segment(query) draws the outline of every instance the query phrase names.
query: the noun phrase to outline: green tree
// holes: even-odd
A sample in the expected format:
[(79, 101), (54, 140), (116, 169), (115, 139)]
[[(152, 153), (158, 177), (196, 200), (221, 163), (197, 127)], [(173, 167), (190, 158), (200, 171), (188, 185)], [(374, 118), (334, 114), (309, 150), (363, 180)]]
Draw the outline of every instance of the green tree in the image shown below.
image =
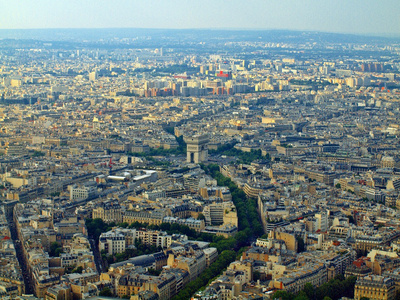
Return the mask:
[(203, 286), (205, 285), (216, 276), (218, 276), (230, 263), (236, 259), (236, 252), (231, 250), (225, 250), (220, 254), (215, 262), (204, 272), (195, 280), (186, 285), (177, 295), (172, 298), (173, 300), (184, 299), (190, 299), (193, 294)]
[(273, 295), (272, 299), (288, 300), (292, 300), (294, 299), (294, 295), (293, 294), (288, 292), (284, 290), (277, 290)]
[(357, 279), (357, 277), (355, 276), (350, 276), (346, 278), (343, 283), (343, 287), (345, 291), (344, 294), (344, 296), (350, 298), (354, 298), (354, 292), (355, 286)]
[(315, 293), (316, 299), (320, 300), (327, 296), (328, 296), (328, 285), (329, 284), (325, 283), (323, 284), (316, 289)]
[(83, 269), (82, 266), (79, 266), (73, 270), (72, 269), (72, 273), (77, 273), (82, 274)]
[(55, 251), (55, 255), (53, 256), (57, 257), (60, 257), (60, 254), (64, 252), (63, 251), (61, 247), (57, 248)]
[(303, 290), (309, 299), (314, 299), (315, 295), (315, 290), (314, 286), (310, 283), (308, 283), (310, 282), (306, 283)]
[(40, 157), (45, 156), (45, 153), (44, 153), (40, 151), (36, 151), (36, 149), (32, 155), (32, 157)]
[(95, 219), (86, 219), (86, 222), (85, 222), (89, 237), (93, 237), (95, 239), (96, 243), (98, 243), (100, 234), (102, 233), (112, 229), (111, 228), (111, 227), (101, 219), (99, 218)]
[(301, 291), (295, 296), (294, 300), (310, 300), (310, 299), (306, 294), (304, 291)]
[(315, 299), (320, 300), (324, 299), (325, 297), (329, 297), (333, 300), (337, 300), (343, 297), (354, 298), (354, 288), (357, 278), (353, 276), (350, 276), (344, 279), (343, 275), (339, 275), (315, 289)]
[(125, 253), (116, 253), (114, 257), (115, 257), (115, 262), (120, 262), (125, 260)]
[(152, 268), (149, 268), (148, 271), (149, 274), (155, 276), (159, 276), (162, 270), (156, 270)]
[(100, 291), (99, 296), (101, 296), (112, 297), (113, 295), (109, 287), (105, 287)]
[(52, 257), (59, 257), (60, 253), (62, 253), (63, 249), (62, 251), (62, 245), (60, 243), (56, 242), (52, 242), (50, 246), (49, 256), (50, 255)]

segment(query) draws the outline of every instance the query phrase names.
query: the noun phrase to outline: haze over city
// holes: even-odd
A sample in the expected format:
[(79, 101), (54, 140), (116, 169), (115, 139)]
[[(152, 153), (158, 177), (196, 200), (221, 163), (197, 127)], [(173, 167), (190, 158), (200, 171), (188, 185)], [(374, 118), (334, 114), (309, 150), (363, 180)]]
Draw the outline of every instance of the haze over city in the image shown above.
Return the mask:
[(1, 0), (0, 5), (1, 12), (0, 29), (66, 28), (147, 28), (188, 29), (204, 28), (227, 29), (282, 29), (365, 34), (386, 35), (399, 35), (400, 22), (399, 18), (400, 8), (400, 2), (395, 0), (376, 1), (370, 0), (361, 0), (349, 1), (345, 0), (329, 1), (307, 0), (303, 1), (293, 0), (274, 1), (266, 0), (234, 1), (212, 0), (195, 1), (185, 0), (171, 0), (167, 1), (155, 0), (146, 1), (140, 0), (93, 1), (65, 0), (40, 0), (36, 1), (24, 0), (15, 1)]

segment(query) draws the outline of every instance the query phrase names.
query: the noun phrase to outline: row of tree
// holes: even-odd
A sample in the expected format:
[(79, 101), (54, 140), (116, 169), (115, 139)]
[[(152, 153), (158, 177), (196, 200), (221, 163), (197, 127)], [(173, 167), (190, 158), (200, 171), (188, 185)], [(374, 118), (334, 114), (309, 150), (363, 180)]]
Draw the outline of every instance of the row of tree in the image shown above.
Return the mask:
[(262, 156), (262, 152), (260, 149), (256, 150), (252, 150), (249, 152), (245, 152), (238, 149), (234, 148), (235, 143), (231, 143), (220, 147), (216, 150), (210, 150), (210, 154), (217, 154), (237, 157), (237, 163), (241, 163), (248, 164), (256, 160), (265, 160), (269, 161), (270, 157), (268, 153), (264, 156), (263, 154)]
[[(237, 250), (240, 254), (244, 247), (248, 246), (253, 239), (263, 234), (263, 228), (257, 212), (257, 203), (255, 199), (248, 199), (243, 191), (238, 188), (235, 183), (220, 173), (218, 165), (213, 164), (206, 166), (202, 164), (202, 168), (210, 175), (215, 178), (220, 186), (227, 186), (230, 190), (232, 195), (232, 199), (236, 207), (238, 216), (239, 230), (235, 236), (227, 238), (210, 234), (197, 232), (184, 225), (164, 223), (157, 225), (151, 225), (135, 222), (131, 224), (125, 223), (116, 224), (112, 223), (108, 224), (100, 219), (87, 219), (86, 224), (89, 236), (93, 237), (97, 243), (101, 233), (110, 230), (115, 226), (119, 226), (127, 228), (141, 228), (145, 227), (149, 229), (162, 230), (170, 234), (179, 233), (184, 234), (193, 239), (210, 242), (210, 246), (217, 248), (219, 255), (216, 261), (195, 280), (189, 283), (174, 299), (189, 299), (191, 295), (211, 282), (217, 276), (232, 262), (236, 259)], [(110, 263), (119, 260), (124, 260), (135, 254), (130, 252), (122, 254), (117, 257), (110, 259)]]
[[(196, 239), (200, 238), (205, 241), (211, 242), (210, 246), (216, 247), (219, 253), (218, 259), (195, 280), (189, 283), (174, 299), (189, 299), (191, 295), (201, 288), (209, 283), (213, 278), (221, 273), (230, 263), (236, 259), (237, 252), (232, 250), (237, 248), (240, 243), (235, 239), (237, 237), (226, 238), (210, 234), (198, 233), (184, 225), (163, 223), (159, 226), (152, 225), (148, 226), (145, 224), (136, 222), (129, 225), (126, 223), (106, 223), (101, 219), (87, 219), (86, 224), (89, 236), (93, 237), (98, 244), (99, 237), (101, 233), (110, 230), (115, 226), (127, 228), (135, 228), (139, 229), (144, 227), (166, 231), (170, 234), (175, 233), (181, 233), (188, 234), (189, 237)], [(138, 241), (135, 243), (136, 249), (128, 249), (122, 253), (112, 255), (108, 255), (103, 252), (101, 257), (109, 264), (126, 260), (132, 257), (156, 252), (161, 250), (158, 248), (144, 245)], [(237, 234), (238, 240), (244, 240), (244, 234), (240, 232)], [(102, 295), (104, 296), (109, 295), (109, 291), (105, 290)]]
[(316, 288), (310, 283), (306, 283), (303, 290), (297, 294), (293, 294), (286, 291), (278, 291), (273, 295), (273, 299), (288, 300), (337, 300), (343, 297), (354, 298), (354, 289), (357, 278), (354, 276), (350, 276), (344, 279), (343, 275), (339, 275), (320, 286)]
[(109, 224), (105, 222), (101, 219), (99, 218), (95, 218), (97, 219), (87, 219), (85, 220), (85, 224), (87, 229), (89, 238), (93, 238), (95, 241), (97, 245), (99, 241), (99, 236), (103, 233), (108, 231), (112, 229), (112, 225), (114, 224)]
[[(193, 229), (189, 228), (188, 226), (174, 223), (162, 223), (159, 225), (150, 225), (146, 223), (132, 222), (134, 223), (129, 224), (125, 222), (123, 223), (106, 223), (100, 219), (95, 219), (96, 221), (87, 218), (86, 222), (90, 224), (94, 222), (100, 226), (97, 228), (92, 226), (88, 227), (89, 236), (93, 236), (96, 241), (98, 242), (99, 231), (98, 228), (106, 228), (107, 231), (116, 226), (124, 228), (134, 228), (139, 229), (144, 228), (152, 230), (159, 230), (164, 231), (171, 235), (174, 234), (183, 234), (187, 235), (191, 239), (201, 241), (210, 242), (210, 246), (217, 248), (218, 252), (220, 253), (225, 250), (233, 249), (237, 250), (241, 248), (248, 237), (242, 232), (238, 232), (234, 237), (226, 238), (222, 236), (218, 236), (210, 233), (198, 232)], [(94, 230), (94, 233), (91, 232)]]
[(214, 278), (220, 275), (227, 266), (237, 258), (237, 252), (228, 249), (234, 249), (240, 254), (244, 249), (244, 247), (248, 246), (253, 239), (263, 234), (263, 228), (257, 212), (257, 202), (253, 199), (248, 199), (243, 191), (238, 188), (236, 184), (219, 172), (219, 166), (214, 163), (209, 165), (201, 165), (205, 172), (217, 180), (218, 185), (222, 186), (226, 186), (230, 189), (232, 196), (232, 200), (236, 207), (238, 216), (239, 230), (237, 234), (233, 237), (228, 238), (214, 237), (214, 241), (209, 245), (217, 248), (220, 254), (216, 262), (209, 268), (197, 279), (188, 284), (173, 300), (182, 299), (189, 299), (195, 292), (211, 283)]
[(257, 212), (257, 202), (253, 199), (248, 199), (243, 191), (238, 188), (236, 184), (219, 172), (219, 166), (215, 164), (204, 165), (200, 165), (206, 173), (217, 180), (218, 185), (227, 187), (231, 190), (232, 199), (237, 209), (239, 229), (238, 233), (233, 237), (228, 238), (214, 237), (214, 241), (209, 245), (217, 248), (220, 254), (216, 262), (203, 272), (200, 277), (190, 283), (173, 298), (173, 300), (188, 299), (197, 291), (211, 283), (214, 278), (220, 275), (227, 266), (237, 258), (237, 252), (228, 249), (233, 249), (239, 252), (239, 254), (243, 251), (243, 247), (248, 246), (253, 238), (263, 234), (263, 228)]
[[(225, 250), (232, 250), (230, 249), (238, 250), (249, 243), (247, 242), (249, 231), (239, 231), (235, 236), (227, 238), (207, 233), (197, 232), (185, 225), (165, 223), (158, 225), (149, 225), (145, 223), (134, 222), (130, 224), (126, 223), (114, 223), (116, 222), (107, 223), (100, 219), (86, 219), (86, 225), (89, 237), (93, 238), (98, 245), (100, 234), (110, 230), (114, 227), (131, 228), (139, 229), (144, 228), (154, 230), (160, 230), (165, 231), (169, 234), (184, 234), (192, 239), (201, 241), (210, 242), (210, 246), (217, 248), (218, 252), (220, 253)], [(125, 258), (123, 260), (139, 255), (135, 252), (128, 252), (122, 256)], [(111, 263), (116, 262), (121, 256), (120, 254), (118, 258), (105, 256), (104, 258)], [(131, 253), (133, 256), (128, 257)]]
[(186, 285), (176, 296), (171, 299), (174, 300), (186, 300), (191, 298), (191, 296), (201, 288), (207, 285), (217, 276), (221, 273), (221, 271), (228, 267), (230, 263), (236, 259), (236, 252), (229, 250), (224, 250), (218, 257), (216, 261), (208, 268), (197, 278)]
[[(183, 136), (175, 137), (175, 138), (178, 144), (178, 147), (173, 149), (155, 148), (150, 149), (150, 151), (146, 152), (128, 152), (129, 155), (140, 157), (145, 157), (148, 159), (154, 156), (168, 156), (172, 154), (177, 155), (181, 155), (186, 154), (186, 144), (184, 141)], [(165, 126), (163, 129), (167, 132), (173, 135), (174, 135), (174, 127), (170, 126)]]
[(239, 227), (239, 231), (244, 231), (249, 239), (256, 236), (257, 237), (261, 236), (264, 233), (263, 228), (257, 209), (257, 199), (247, 198), (247, 197), (243, 190), (239, 189), (235, 183), (229, 178), (224, 176), (219, 170), (219, 166), (215, 164), (211, 164), (207, 165), (201, 165), (205, 172), (217, 180), (218, 185), (225, 186), (229, 188), (232, 196), (232, 200), (236, 207), (237, 211)]

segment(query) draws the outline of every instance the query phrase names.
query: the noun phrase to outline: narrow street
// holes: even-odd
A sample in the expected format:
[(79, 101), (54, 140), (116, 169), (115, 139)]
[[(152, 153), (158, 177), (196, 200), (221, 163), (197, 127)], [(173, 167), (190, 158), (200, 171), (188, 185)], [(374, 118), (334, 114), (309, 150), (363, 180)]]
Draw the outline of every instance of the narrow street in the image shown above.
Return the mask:
[(102, 259), (101, 258), (98, 247), (93, 239), (89, 239), (89, 240), (92, 250), (94, 257), (95, 262), (97, 271), (100, 275), (103, 269)]
[(33, 283), (25, 260), (23, 255), (23, 251), (21, 243), (18, 237), (16, 226), (15, 226), (13, 218), (8, 218), (8, 222), (12, 239), (14, 243), (17, 257), (19, 263), (22, 271), (25, 285), (25, 294), (33, 294), (34, 292)]

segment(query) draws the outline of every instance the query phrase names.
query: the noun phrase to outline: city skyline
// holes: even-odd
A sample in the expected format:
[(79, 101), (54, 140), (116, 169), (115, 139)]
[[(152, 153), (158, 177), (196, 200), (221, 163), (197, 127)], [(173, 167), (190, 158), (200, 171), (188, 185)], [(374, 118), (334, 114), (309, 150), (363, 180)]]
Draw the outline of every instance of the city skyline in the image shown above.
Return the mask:
[(230, 1), (228, 6), (224, 1), (208, 1), (194, 2), (178, 0), (164, 2), (156, 0), (146, 1), (130, 1), (120, 0), (109, 3), (105, 1), (96, 2), (88, 1), (57, 1), (39, 0), (34, 3), (26, 0), (15, 2), (1, 0), (0, 5), (3, 12), (0, 24), (0, 29), (79, 28), (149, 28), (182, 29), (249, 29), (266, 30), (277, 29), (348, 33), (368, 35), (400, 36), (400, 20), (397, 15), (400, 10), (400, 3), (392, 0), (383, 2), (369, 1), (350, 1), (322, 2), (313, 0), (300, 2), (292, 0), (288, 0), (279, 2), (254, 0), (249, 2)]

